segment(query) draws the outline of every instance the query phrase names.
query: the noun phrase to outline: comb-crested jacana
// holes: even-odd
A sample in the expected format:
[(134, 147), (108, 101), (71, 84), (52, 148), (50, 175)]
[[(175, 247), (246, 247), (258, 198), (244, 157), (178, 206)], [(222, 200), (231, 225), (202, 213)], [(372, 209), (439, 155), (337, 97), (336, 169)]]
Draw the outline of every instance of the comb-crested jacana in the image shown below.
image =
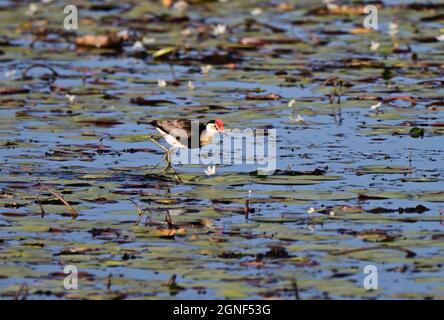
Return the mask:
[(186, 119), (179, 119), (175, 120), (157, 120), (150, 122), (160, 133), (167, 143), (171, 146), (169, 149), (159, 143), (155, 139), (150, 139), (155, 143), (161, 147), (165, 152), (164, 160), (166, 161), (166, 166), (164, 170), (165, 174), (168, 170), (172, 170), (177, 179), (181, 181), (180, 177), (176, 173), (172, 167), (171, 162), (171, 152), (179, 148), (188, 148), (186, 149), (202, 148), (203, 146), (211, 144), (215, 135), (220, 132), (224, 132), (224, 125), (223, 121), (219, 119), (211, 120), (205, 124), (196, 121), (193, 124), (193, 121)]

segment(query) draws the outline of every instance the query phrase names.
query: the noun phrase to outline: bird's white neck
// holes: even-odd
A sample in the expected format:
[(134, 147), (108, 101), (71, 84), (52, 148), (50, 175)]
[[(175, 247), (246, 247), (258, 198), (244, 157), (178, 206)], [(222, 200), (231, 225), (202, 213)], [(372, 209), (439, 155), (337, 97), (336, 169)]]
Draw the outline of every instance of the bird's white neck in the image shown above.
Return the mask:
[(206, 130), (205, 130), (208, 135), (212, 137), (219, 132), (215, 129), (215, 127), (211, 125), (207, 125), (206, 128)]
[(201, 145), (204, 145), (211, 144), (213, 141), (214, 136), (219, 132), (213, 127), (208, 125), (205, 131), (201, 133), (200, 140)]

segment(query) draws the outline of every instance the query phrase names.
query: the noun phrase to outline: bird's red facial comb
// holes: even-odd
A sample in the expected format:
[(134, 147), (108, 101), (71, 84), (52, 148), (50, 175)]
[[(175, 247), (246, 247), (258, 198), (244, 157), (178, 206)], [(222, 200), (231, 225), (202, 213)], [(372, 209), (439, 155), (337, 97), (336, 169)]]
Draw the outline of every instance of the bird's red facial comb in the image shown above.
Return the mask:
[(215, 120), (216, 128), (219, 132), (224, 132), (224, 124), (222, 120), (218, 119)]

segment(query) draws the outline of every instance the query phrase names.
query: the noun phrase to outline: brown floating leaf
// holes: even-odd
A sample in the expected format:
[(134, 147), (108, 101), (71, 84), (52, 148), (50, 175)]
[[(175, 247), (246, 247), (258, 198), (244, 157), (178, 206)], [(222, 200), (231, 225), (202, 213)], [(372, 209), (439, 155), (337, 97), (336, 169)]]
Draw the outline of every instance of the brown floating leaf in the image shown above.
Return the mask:
[[(92, 274), (84, 271), (80, 271), (77, 273), (77, 277), (80, 279), (84, 279), (89, 281), (93, 281), (95, 279), (95, 275)], [(53, 279), (64, 279), (67, 275), (66, 273), (62, 272), (52, 272), (48, 274), (48, 278)]]
[(267, 43), (266, 40), (260, 38), (252, 37), (245, 37), (240, 40), (240, 43), (245, 46), (262, 46), (266, 44)]
[(83, 254), (91, 252), (98, 251), (98, 249), (92, 248), (82, 247), (78, 247), (80, 248), (73, 248), (65, 249), (54, 255), (72, 255)]
[(169, 100), (157, 99), (146, 99), (142, 97), (135, 97), (137, 98), (132, 98), (130, 101), (131, 103), (142, 106), (154, 106), (166, 104), (175, 104), (175, 102)]
[(271, 93), (270, 94), (260, 95), (248, 95), (246, 96), (246, 100), (278, 100), (282, 97), (280, 95)]
[(365, 230), (358, 232), (355, 233), (355, 236), (360, 239), (366, 242), (389, 242), (393, 241), (396, 237), (388, 234), (387, 233), (386, 231), (379, 229), (372, 229), (368, 230)]
[(4, 212), (0, 213), (0, 214), (7, 217), (23, 217), (28, 216), (24, 213), (20, 212)]
[(94, 124), (100, 126), (111, 126), (116, 125), (124, 123), (114, 118), (99, 118), (97, 119), (87, 119), (81, 120), (78, 122), (90, 124)]
[(444, 234), (436, 234), (434, 235), (433, 235), (431, 239), (434, 240), (439, 240), (444, 239)]
[(240, 259), (247, 255), (248, 254), (246, 254), (235, 252), (227, 251), (229, 252), (224, 252), (218, 255), (219, 258), (228, 259)]
[(400, 207), (397, 209), (391, 209), (379, 207), (371, 209), (367, 212), (380, 214), (381, 213), (392, 213), (397, 212), (401, 214), (404, 213), (420, 213), (420, 214), (430, 210), (426, 207), (422, 205), (419, 205), (415, 207), (408, 207), (404, 208)]
[[(284, 170), (278, 169), (274, 171), (272, 175), (275, 176), (287, 176), (285, 175), (292, 176), (310, 175), (317, 176), (321, 176), (326, 174), (328, 170), (328, 166), (324, 168), (317, 168), (313, 170), (309, 171), (296, 171), (289, 169)], [(258, 175), (258, 171), (252, 171), (254, 172), (250, 172), (250, 175)]]
[[(341, 5), (337, 4), (339, 5), (329, 6), (324, 6), (313, 9), (308, 12), (309, 15), (362, 15), (364, 12), (365, 6), (361, 5), (351, 5), (347, 4)], [(376, 4), (376, 8), (380, 9), (382, 8), (382, 4)]]
[(176, 234), (177, 233), (175, 229), (163, 228), (161, 228), (154, 231), (154, 236), (165, 239), (174, 239)]
[(122, 39), (115, 34), (111, 34), (107, 35), (86, 35), (77, 37), (75, 40), (76, 45), (82, 47), (106, 48), (116, 48), (121, 47), (122, 43)]
[(362, 207), (357, 206), (342, 205), (337, 208), (342, 212), (347, 213), (358, 213), (363, 212), (363, 211)]
[(361, 95), (363, 96), (351, 97), (350, 96), (349, 100), (357, 100), (361, 101), (374, 100), (379, 100), (379, 97), (374, 95)]
[(369, 33), (374, 32), (374, 30), (369, 28), (355, 28), (350, 31), (353, 34), (365, 34)]
[[(436, 14), (438, 15), (429, 16), (421, 18), (421, 21), (425, 22), (429, 22), (438, 21), (444, 20), (444, 14)], [(434, 40), (436, 41), (436, 37)]]
[(360, 194), (359, 193), (358, 198), (360, 201), (367, 200), (377, 200), (386, 199), (385, 197), (369, 195), (364, 194)]
[(68, 232), (66, 233), (72, 232), (72, 230), (66, 229), (55, 227), (50, 227), (47, 232), (54, 233), (59, 233)]
[(263, 261), (253, 260), (251, 261), (243, 261), (239, 264), (243, 266), (254, 267), (260, 267), (264, 265), (264, 262)]
[(115, 237), (119, 237), (120, 235), (120, 231), (119, 229), (111, 228), (93, 228), (87, 232), (92, 235), (93, 238), (100, 237), (104, 238)]
[(30, 90), (29, 89), (21, 88), (16, 88), (0, 87), (0, 95), (17, 94), (25, 94), (30, 92)]
[(111, 146), (100, 144), (93, 144), (87, 143), (89, 144), (79, 145), (83, 148), (90, 149), (104, 149), (111, 148)]
[(416, 256), (416, 253), (410, 250), (401, 247), (389, 246), (377, 246), (373, 247), (369, 247), (359, 248), (347, 250), (342, 250), (334, 251), (329, 254), (334, 255), (343, 255), (351, 253), (368, 251), (375, 250), (393, 250), (400, 251), (406, 253), (406, 258), (412, 258)]
[(278, 244), (274, 244), (270, 245), (270, 250), (268, 251), (264, 254), (259, 254), (256, 256), (257, 260), (262, 260), (263, 258), (278, 259), (282, 258), (286, 258), (290, 257), (290, 256), (287, 250), (282, 246)]

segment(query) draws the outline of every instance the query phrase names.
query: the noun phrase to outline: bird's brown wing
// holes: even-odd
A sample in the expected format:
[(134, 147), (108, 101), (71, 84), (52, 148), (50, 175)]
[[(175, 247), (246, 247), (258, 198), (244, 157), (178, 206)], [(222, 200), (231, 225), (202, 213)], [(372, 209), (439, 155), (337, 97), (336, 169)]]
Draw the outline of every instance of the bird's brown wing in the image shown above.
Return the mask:
[(168, 120), (154, 121), (153, 120), (152, 125), (160, 129), (166, 133), (168, 134), (176, 137), (188, 139), (190, 137), (191, 131), (191, 120), (182, 119), (180, 120)]
[[(192, 126), (192, 121), (185, 119), (180, 119), (176, 120), (170, 120), (152, 121), (151, 123), (153, 126), (158, 128), (164, 132), (176, 138), (176, 139), (189, 147), (192, 145), (192, 138), (195, 134), (199, 137), (201, 132), (205, 127), (205, 125), (199, 123), (199, 125), (195, 128), (193, 128), (197, 132), (192, 132)], [(196, 140), (196, 146), (193, 145), (192, 147), (198, 147), (199, 139)]]

